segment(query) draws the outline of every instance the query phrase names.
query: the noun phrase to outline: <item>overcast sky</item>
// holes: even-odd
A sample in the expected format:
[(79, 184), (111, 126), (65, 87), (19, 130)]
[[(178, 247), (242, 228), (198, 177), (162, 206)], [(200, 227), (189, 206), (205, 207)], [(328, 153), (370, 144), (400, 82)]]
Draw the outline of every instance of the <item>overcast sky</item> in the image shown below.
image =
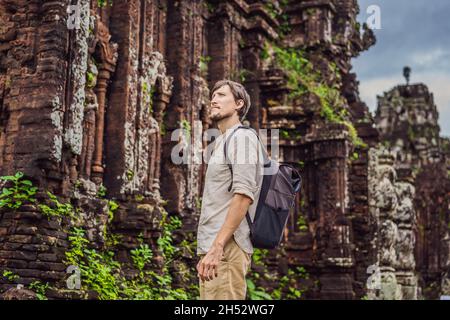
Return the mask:
[(377, 43), (367, 51), (362, 53), (359, 57), (353, 60), (354, 70), (357, 74), (360, 82), (360, 91), (361, 97), (367, 104), (372, 112), (376, 107), (376, 94), (380, 95), (396, 85), (406, 83), (403, 74), (403, 67), (407, 65), (412, 69), (410, 83), (425, 83), (433, 94), (439, 111), (439, 122), (441, 129), (441, 136), (450, 136), (450, 0), (358, 0), (360, 7), (359, 21), (364, 23), (369, 16), (366, 9), (371, 5), (378, 5), (381, 10), (381, 30), (375, 30)]

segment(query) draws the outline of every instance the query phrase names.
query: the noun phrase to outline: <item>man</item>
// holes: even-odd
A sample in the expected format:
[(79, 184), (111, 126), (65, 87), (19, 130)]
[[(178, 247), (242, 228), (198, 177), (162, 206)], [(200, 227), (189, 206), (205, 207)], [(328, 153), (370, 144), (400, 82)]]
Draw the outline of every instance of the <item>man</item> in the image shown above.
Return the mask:
[[(214, 142), (214, 149), (209, 160), (206, 174), (202, 200), (202, 205), (198, 228), (197, 243), (197, 252), (199, 256), (197, 267), (200, 285), (200, 300), (216, 300), (245, 299), (247, 287), (245, 277), (250, 268), (253, 249), (249, 236), (249, 227), (245, 217), (247, 211), (253, 219), (262, 183), (262, 171), (263, 167), (261, 150), (258, 138), (252, 130), (244, 129), (237, 130), (228, 143), (227, 139), (236, 127), (241, 125), (251, 105), (250, 98), (244, 87), (240, 84), (229, 80), (221, 80), (216, 83), (211, 92), (210, 117), (216, 123), (221, 134)], [(232, 167), (233, 175), (225, 159), (223, 143), (227, 140), (227, 158)]]

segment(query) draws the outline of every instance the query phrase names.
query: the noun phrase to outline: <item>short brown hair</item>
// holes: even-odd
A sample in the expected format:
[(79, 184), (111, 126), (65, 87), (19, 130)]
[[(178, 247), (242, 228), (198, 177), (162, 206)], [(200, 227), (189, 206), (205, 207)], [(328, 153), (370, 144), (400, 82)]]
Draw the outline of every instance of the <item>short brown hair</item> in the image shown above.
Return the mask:
[(238, 110), (238, 114), (241, 121), (243, 121), (245, 118), (251, 105), (250, 97), (243, 85), (234, 81), (225, 79), (216, 82), (211, 91), (210, 99), (211, 99), (215, 91), (224, 86), (228, 84), (236, 102), (238, 100), (243, 100), (244, 103), (242, 107)]

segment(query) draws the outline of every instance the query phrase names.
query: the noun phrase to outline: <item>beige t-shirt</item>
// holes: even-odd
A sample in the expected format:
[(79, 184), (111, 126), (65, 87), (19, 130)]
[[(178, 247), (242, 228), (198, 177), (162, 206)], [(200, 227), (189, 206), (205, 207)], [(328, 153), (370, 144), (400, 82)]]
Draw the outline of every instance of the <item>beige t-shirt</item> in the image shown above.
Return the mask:
[[(197, 241), (197, 254), (206, 254), (209, 250), (225, 220), (233, 195), (237, 193), (245, 195), (253, 200), (248, 211), (252, 220), (253, 220), (261, 188), (263, 175), (263, 164), (262, 147), (255, 133), (247, 129), (238, 129), (227, 143), (228, 158), (233, 168), (233, 185), (230, 193), (228, 189), (232, 179), (230, 170), (225, 160), (223, 145), (225, 140), (240, 123), (238, 123), (216, 138), (214, 145), (214, 150), (209, 158), (203, 193), (201, 211), (198, 228)], [(235, 240), (241, 249), (250, 254), (254, 252), (249, 236), (250, 230), (245, 216), (234, 233)]]

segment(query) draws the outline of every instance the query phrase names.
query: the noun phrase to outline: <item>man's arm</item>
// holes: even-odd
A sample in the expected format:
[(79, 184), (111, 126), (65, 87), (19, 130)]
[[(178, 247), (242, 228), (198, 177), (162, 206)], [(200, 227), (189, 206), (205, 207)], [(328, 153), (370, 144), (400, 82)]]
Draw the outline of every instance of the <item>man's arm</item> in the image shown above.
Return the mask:
[(223, 249), (241, 223), (254, 200), (254, 196), (258, 188), (256, 180), (258, 169), (261, 165), (258, 160), (258, 138), (253, 132), (240, 130), (239, 134), (235, 134), (233, 142), (229, 147), (229, 158), (233, 167), (232, 176), (232, 190), (233, 196), (224, 223), (218, 233), (210, 249), (203, 259), (198, 263), (197, 268), (199, 275), (202, 280), (211, 280), (217, 276), (217, 268), (223, 254)]
[(203, 259), (198, 263), (197, 268), (198, 273), (202, 281), (211, 280), (215, 277), (217, 277), (217, 268), (222, 256), (225, 245), (231, 238), (245, 216), (251, 203), (254, 201), (244, 194), (234, 193), (225, 221), (218, 233), (210, 249)]

